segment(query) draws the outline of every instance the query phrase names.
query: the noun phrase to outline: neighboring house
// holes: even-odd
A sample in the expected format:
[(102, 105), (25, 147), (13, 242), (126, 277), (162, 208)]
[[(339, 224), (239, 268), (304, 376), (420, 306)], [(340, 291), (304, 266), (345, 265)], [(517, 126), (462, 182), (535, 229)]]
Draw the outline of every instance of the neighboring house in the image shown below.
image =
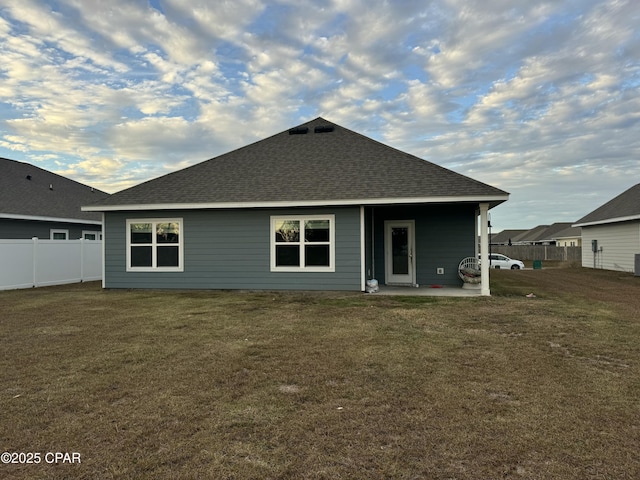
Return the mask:
[(504, 230), (496, 234), (492, 235), (491, 240), (491, 245), (512, 245), (514, 239), (523, 234), (528, 230), (518, 230), (514, 229), (512, 230)]
[(570, 227), (562, 230), (557, 233), (553, 236), (553, 240), (555, 241), (555, 245), (559, 247), (582, 247), (581, 228), (579, 227)]
[(512, 245), (533, 245), (536, 243), (536, 239), (540, 237), (549, 227), (549, 225), (540, 225), (515, 236), (512, 240)]
[(582, 228), (582, 239), (583, 243), (582, 256), (582, 267), (602, 268), (609, 270), (620, 270), (633, 272), (635, 268), (635, 255), (640, 253), (640, 184), (637, 184), (577, 221), (573, 226)]
[(555, 237), (557, 233), (570, 227), (572, 222), (559, 222), (549, 225), (540, 225), (531, 229), (515, 235), (511, 239), (513, 245), (555, 245), (556, 243)]
[(80, 206), (105, 199), (108, 194), (27, 163), (0, 158), (0, 239), (29, 239), (33, 238), (63, 240), (84, 238), (97, 240), (101, 237), (102, 223), (100, 214), (82, 211)]
[[(481, 255), (488, 255), (487, 210), (509, 199), (506, 192), (385, 145), (320, 118), (220, 156), (117, 193), (83, 210), (103, 213), (105, 234), (104, 288), (136, 288), (365, 290), (366, 281), (373, 278), (389, 285), (462, 285), (457, 271), (461, 259), (478, 255), (476, 237), (482, 235)], [(488, 269), (484, 270), (481, 294), (489, 295)]]
[(538, 234), (532, 241), (534, 245), (556, 245), (556, 236), (558, 233), (571, 227), (572, 222), (558, 222), (552, 224)]

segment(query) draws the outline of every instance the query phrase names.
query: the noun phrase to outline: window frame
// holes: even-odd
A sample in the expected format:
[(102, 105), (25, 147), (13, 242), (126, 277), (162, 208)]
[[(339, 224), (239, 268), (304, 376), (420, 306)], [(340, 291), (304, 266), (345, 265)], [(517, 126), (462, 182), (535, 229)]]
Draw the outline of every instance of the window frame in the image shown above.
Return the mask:
[[(81, 238), (88, 241), (98, 241), (102, 240), (102, 233), (99, 231), (82, 230), (82, 236)], [(93, 239), (86, 238), (87, 236), (88, 235), (95, 235), (95, 238)]]
[[(126, 272), (184, 272), (184, 223), (183, 218), (135, 218), (126, 220)], [(179, 227), (178, 242), (168, 244), (158, 243), (155, 232), (159, 223), (178, 223)], [(158, 246), (178, 246), (178, 266), (157, 266), (157, 250)], [(132, 246), (152, 246), (152, 266), (131, 266), (132, 257), (131, 250)], [(131, 225), (140, 223), (151, 224), (152, 234), (151, 243), (135, 244), (131, 244)]]
[[(67, 229), (50, 229), (50, 238), (51, 240), (62, 241), (69, 240), (69, 230)], [(65, 238), (63, 239), (55, 238), (55, 234), (64, 234)]]
[[(335, 214), (329, 214), (325, 215), (321, 214), (319, 215), (272, 215), (270, 218), (270, 268), (271, 272), (335, 272)], [(299, 246), (299, 250), (300, 266), (276, 266), (276, 246), (285, 244), (286, 243), (276, 242), (276, 222), (283, 221), (291, 220), (300, 221), (301, 229), (298, 242), (287, 242), (286, 244)], [(329, 238), (328, 242), (305, 242), (303, 229), (305, 221), (316, 221), (319, 220), (325, 220), (329, 221)], [(305, 245), (329, 245), (329, 266), (305, 266)]]

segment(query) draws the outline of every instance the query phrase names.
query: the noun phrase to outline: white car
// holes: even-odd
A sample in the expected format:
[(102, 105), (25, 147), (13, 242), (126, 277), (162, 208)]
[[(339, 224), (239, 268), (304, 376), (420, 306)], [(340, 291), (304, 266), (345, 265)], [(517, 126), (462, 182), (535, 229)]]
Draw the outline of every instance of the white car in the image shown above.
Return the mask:
[(515, 260), (501, 254), (495, 254), (491, 253), (490, 256), (490, 266), (491, 268), (516, 270), (524, 268), (524, 263), (519, 260)]

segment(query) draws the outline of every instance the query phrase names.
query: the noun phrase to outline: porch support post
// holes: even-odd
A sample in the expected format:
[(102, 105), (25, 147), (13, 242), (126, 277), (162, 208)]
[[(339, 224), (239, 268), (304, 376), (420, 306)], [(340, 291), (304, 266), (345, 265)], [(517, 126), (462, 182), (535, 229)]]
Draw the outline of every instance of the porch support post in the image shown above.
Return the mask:
[(365, 235), (365, 210), (364, 206), (360, 206), (360, 252), (361, 274), (361, 290), (362, 292), (366, 291), (366, 259), (365, 250), (366, 246)]
[(488, 213), (489, 203), (480, 203), (480, 248), (481, 270), (481, 295), (486, 296), (490, 296), (489, 273), (489, 269), (490, 265), (488, 252), (489, 248), (488, 227)]

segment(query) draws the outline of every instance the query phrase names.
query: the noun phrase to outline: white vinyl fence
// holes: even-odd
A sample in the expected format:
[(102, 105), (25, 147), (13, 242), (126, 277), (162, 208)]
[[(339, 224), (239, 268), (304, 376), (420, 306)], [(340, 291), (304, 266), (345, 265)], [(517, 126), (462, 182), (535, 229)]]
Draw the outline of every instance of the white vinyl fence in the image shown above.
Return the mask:
[(29, 240), (12, 240), (0, 239), (0, 290), (27, 288), (98, 280), (102, 280), (102, 241), (80, 239), (76, 240), (45, 240), (34, 238)]

